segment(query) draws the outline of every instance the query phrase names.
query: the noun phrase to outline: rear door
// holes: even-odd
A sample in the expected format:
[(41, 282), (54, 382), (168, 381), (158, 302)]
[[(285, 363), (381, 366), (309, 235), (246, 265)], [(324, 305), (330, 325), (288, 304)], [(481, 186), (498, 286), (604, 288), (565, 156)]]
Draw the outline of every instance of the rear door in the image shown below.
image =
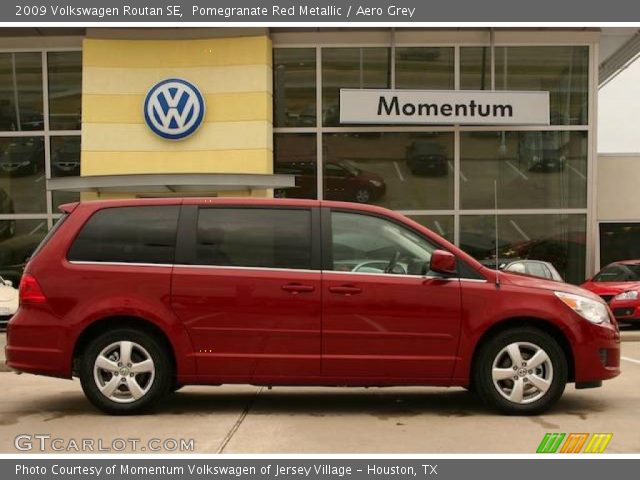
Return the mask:
[(172, 307), (187, 327), (194, 345), (199, 375), (210, 381), (238, 382), (263, 381), (286, 382), (320, 375), (321, 337), (321, 296), (319, 248), (316, 212), (313, 208), (185, 205), (182, 210), (176, 262), (172, 283)]

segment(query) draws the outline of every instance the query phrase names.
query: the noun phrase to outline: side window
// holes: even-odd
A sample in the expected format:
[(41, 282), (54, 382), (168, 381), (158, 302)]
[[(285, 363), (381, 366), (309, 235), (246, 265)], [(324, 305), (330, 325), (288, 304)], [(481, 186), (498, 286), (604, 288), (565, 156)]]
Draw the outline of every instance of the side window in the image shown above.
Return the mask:
[(415, 275), (422, 275), (428, 272), (431, 254), (438, 247), (409, 230), (393, 222), (374, 216), (334, 211), (331, 215), (332, 233), (332, 245), (333, 261), (332, 270), (368, 273), (381, 273)]
[(178, 216), (180, 206), (150, 206), (109, 208), (98, 211), (88, 220), (74, 241), (67, 255), (68, 260), (77, 261), (170, 264), (174, 262), (175, 245)]
[(230, 208), (201, 208), (198, 215), (196, 255), (196, 263), (203, 265), (302, 269), (311, 269), (311, 211), (306, 209)]

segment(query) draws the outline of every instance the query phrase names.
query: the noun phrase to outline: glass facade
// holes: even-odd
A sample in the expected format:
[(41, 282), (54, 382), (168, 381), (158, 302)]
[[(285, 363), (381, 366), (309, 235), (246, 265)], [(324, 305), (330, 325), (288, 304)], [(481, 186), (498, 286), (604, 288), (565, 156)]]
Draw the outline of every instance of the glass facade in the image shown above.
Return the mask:
[[(489, 46), (419, 45), (296, 48), (274, 46), (274, 117), (274, 128), (274, 172), (296, 174), (296, 188), (277, 190), (276, 196), (355, 201), (379, 205), (402, 212), (463, 248), (481, 261), (495, 260), (495, 184), (497, 188), (498, 248), (500, 257), (539, 259), (551, 262), (567, 281), (580, 284), (585, 277), (589, 172), (589, 96), (590, 46), (495, 46), (493, 65)], [(429, 126), (367, 125), (341, 125), (339, 121), (339, 93), (341, 88), (444, 89), (488, 90), (495, 86), (497, 90), (550, 91), (550, 125), (546, 127), (515, 126), (506, 128), (456, 125)], [(313, 112), (321, 112), (322, 118), (313, 118)]]
[(80, 51), (0, 52), (0, 276), (18, 282), (25, 262), (58, 216), (57, 205), (78, 200), (79, 194), (46, 192), (46, 178), (80, 175), (80, 143), (82, 55)]

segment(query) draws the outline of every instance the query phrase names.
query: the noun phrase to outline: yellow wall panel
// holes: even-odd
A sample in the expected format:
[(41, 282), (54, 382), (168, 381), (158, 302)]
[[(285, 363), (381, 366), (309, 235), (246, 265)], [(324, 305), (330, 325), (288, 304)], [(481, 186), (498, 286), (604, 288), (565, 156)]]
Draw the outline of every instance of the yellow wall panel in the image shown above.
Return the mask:
[[(83, 51), (83, 74), (82, 175), (103, 175), (145, 173), (273, 173), (273, 157), (271, 40), (265, 35), (258, 37), (247, 37), (182, 40), (133, 40), (85, 39)], [(205, 97), (206, 115), (200, 128), (189, 137), (178, 141), (172, 141), (156, 136), (144, 122), (143, 111), (144, 98), (150, 88), (158, 82), (173, 77), (182, 78), (196, 85)], [(259, 194), (269, 195), (271, 191), (261, 190)]]
[(96, 175), (162, 173), (272, 173), (273, 162), (271, 151), (263, 149), (253, 150), (232, 150), (193, 152), (179, 152), (168, 154), (164, 152), (82, 152), (82, 176)]
[(200, 66), (209, 67), (216, 66), (262, 64), (271, 65), (271, 46), (269, 38), (265, 36), (251, 37), (221, 38), (184, 40), (124, 40), (102, 39), (85, 39), (83, 43), (84, 64), (89, 67), (110, 67), (141, 68), (166, 67), (191, 67)]
[(145, 95), (154, 84), (161, 80), (174, 77), (182, 78), (195, 84), (203, 94), (236, 92), (271, 91), (272, 74), (271, 67), (266, 65), (251, 65), (247, 66), (221, 67), (172, 68), (160, 67), (151, 69), (83, 67), (83, 94), (138, 94)]
[[(231, 122), (260, 120), (271, 121), (272, 98), (268, 92), (245, 92), (239, 93), (205, 94), (206, 112), (204, 122)], [(143, 108), (145, 95), (84, 95), (83, 102), (84, 122), (89, 123), (144, 123)]]
[(230, 150), (237, 149), (241, 150), (262, 148), (272, 150), (272, 137), (270, 123), (263, 121), (246, 122), (231, 122), (203, 123), (197, 132), (185, 139), (176, 141), (166, 140), (153, 134), (145, 124), (112, 124), (84, 123), (82, 135), (82, 151), (149, 151), (166, 152), (170, 154), (185, 151)]

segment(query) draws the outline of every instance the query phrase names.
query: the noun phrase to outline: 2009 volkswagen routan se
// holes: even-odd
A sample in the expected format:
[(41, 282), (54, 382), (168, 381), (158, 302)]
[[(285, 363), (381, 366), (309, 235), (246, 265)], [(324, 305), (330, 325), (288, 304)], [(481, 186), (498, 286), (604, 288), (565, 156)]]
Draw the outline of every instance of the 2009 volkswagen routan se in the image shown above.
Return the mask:
[(568, 381), (580, 388), (593, 387), (619, 374), (619, 331), (609, 308), (598, 296), (571, 285), (487, 269), (454, 246), (405, 216), (374, 206), (324, 201), (191, 198), (101, 201), (61, 206), (64, 215), (33, 255), (20, 282), (20, 308), (8, 325), (7, 366), (17, 371), (68, 378), (78, 375), (87, 398), (101, 410), (114, 414), (134, 413), (149, 407), (166, 394), (186, 384), (218, 384), (375, 386), (412, 385), (465, 386), (476, 391), (490, 404), (508, 414), (540, 413), (560, 398)]

